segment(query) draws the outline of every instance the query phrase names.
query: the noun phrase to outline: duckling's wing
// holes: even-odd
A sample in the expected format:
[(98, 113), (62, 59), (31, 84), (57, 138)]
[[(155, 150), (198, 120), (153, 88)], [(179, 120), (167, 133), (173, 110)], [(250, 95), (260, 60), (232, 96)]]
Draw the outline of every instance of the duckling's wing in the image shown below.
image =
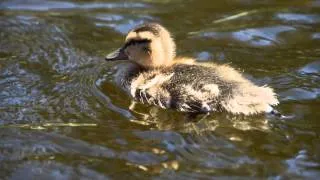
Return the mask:
[(164, 84), (166, 84), (170, 82), (170, 80), (174, 74), (169, 72), (165, 73), (157, 70), (152, 70), (140, 74), (139, 76), (132, 80), (131, 84), (130, 93), (132, 97), (136, 100), (145, 104), (152, 104), (158, 106), (162, 108), (170, 108), (171, 106), (171, 97), (170, 93), (164, 86)]
[(171, 70), (174, 75), (171, 78), (169, 83), (165, 84), (165, 89), (167, 89), (171, 96), (171, 107), (177, 109), (181, 111), (194, 112), (222, 111), (220, 104), (221, 98), (230, 94), (234, 83), (223, 81), (216, 73), (212, 67), (208, 67), (195, 64), (178, 64), (173, 66)]
[(228, 93), (228, 89), (231, 85), (227, 86), (225, 82), (223, 82), (213, 73), (211, 68), (199, 66), (200, 65), (181, 64), (177, 64), (172, 67), (161, 70), (154, 70), (143, 73), (133, 80), (131, 86), (131, 95), (137, 100), (143, 103), (156, 105), (162, 108), (173, 108), (185, 112), (202, 112), (215, 111), (219, 109), (218, 98), (223, 94)]

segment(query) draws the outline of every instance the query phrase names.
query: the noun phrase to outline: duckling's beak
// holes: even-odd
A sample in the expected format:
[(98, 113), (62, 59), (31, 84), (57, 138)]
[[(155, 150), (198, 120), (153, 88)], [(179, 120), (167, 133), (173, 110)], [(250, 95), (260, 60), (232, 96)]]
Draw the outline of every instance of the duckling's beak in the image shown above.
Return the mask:
[(125, 48), (120, 48), (108, 54), (105, 58), (106, 61), (110, 61), (123, 60), (128, 60), (128, 56), (125, 54), (124, 49)]

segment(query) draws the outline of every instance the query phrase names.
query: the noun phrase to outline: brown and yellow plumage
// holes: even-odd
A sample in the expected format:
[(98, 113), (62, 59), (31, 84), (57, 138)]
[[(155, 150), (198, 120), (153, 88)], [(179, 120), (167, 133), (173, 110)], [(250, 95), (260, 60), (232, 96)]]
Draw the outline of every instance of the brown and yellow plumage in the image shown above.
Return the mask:
[(138, 26), (127, 34), (125, 45), (114, 53), (106, 57), (107, 61), (116, 60), (129, 60), (127, 63), (118, 65), (118, 71), (116, 74), (116, 80), (117, 84), (137, 101), (148, 104), (152, 104), (164, 108), (171, 108), (186, 112), (203, 112), (226, 111), (235, 114), (241, 114), (248, 115), (272, 111), (271, 106), (279, 104), (273, 89), (266, 86), (261, 87), (254, 84), (242, 76), (239, 72), (227, 65), (219, 65), (212, 63), (196, 63), (192, 58), (175, 58), (175, 44), (170, 34), (165, 28), (158, 24), (152, 23)]

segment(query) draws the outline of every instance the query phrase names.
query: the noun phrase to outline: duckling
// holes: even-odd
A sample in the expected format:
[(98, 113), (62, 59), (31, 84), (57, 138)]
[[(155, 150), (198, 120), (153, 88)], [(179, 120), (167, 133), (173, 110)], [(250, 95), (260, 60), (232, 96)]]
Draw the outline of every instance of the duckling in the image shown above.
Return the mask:
[(220, 112), (225, 111), (234, 114), (252, 115), (265, 112), (269, 113), (273, 111), (272, 106), (277, 105), (279, 102), (272, 88), (266, 86), (258, 86), (247, 79), (240, 73), (236, 70), (228, 65), (220, 65), (213, 63), (198, 63), (195, 59), (183, 57), (176, 57), (176, 45), (169, 31), (161, 25), (156, 23), (146, 23), (138, 26), (131, 30), (126, 36), (124, 45), (120, 48), (106, 56), (106, 61), (124, 60), (128, 60), (127, 63), (121, 65), (118, 69), (115, 75), (115, 81), (117, 85), (131, 96), (136, 101), (146, 104), (154, 105), (165, 109), (172, 108), (182, 112), (192, 112), (197, 113)]

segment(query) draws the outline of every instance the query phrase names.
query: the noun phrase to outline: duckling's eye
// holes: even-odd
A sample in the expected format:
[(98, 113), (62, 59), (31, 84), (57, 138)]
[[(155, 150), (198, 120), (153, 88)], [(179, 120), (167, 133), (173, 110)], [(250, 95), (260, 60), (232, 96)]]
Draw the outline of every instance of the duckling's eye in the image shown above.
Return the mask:
[(143, 51), (147, 53), (151, 53), (151, 49), (148, 47), (143, 47)]

